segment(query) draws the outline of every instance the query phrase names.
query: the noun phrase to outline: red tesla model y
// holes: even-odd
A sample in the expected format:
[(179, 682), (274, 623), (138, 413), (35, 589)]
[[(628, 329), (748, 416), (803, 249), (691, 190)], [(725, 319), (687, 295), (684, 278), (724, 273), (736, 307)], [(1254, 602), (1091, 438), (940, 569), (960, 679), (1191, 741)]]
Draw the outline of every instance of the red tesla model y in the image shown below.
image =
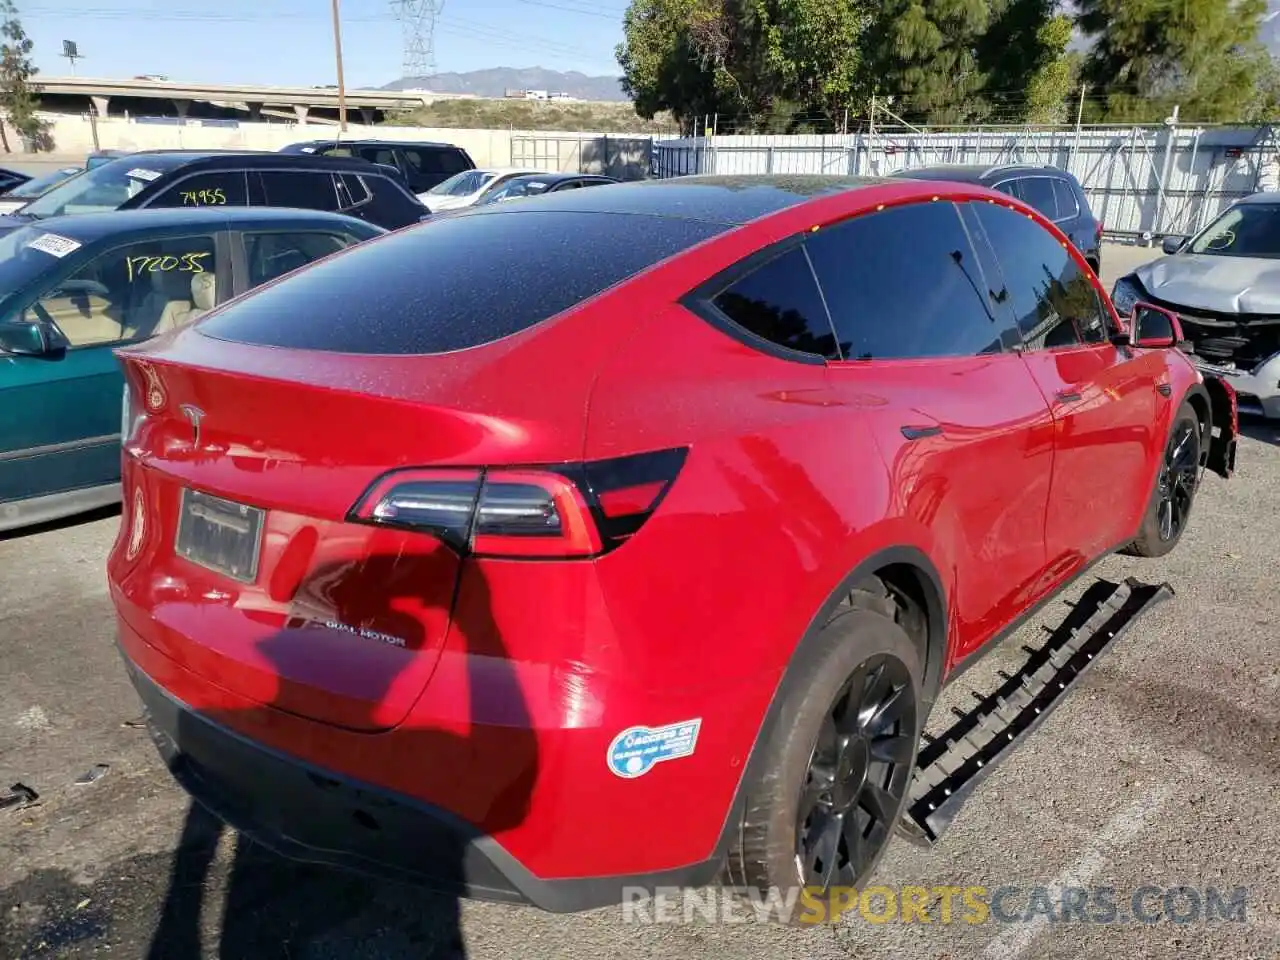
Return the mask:
[(1168, 552), (1183, 534), (1203, 464), (1230, 474), (1231, 420), (1221, 398), (1177, 349), (1177, 318), (1152, 308), (1122, 322), (1080, 255), (1054, 226), (1017, 200), (968, 184), (820, 177), (693, 177), (562, 193), (480, 209), (381, 237), (258, 289), (172, 336), (120, 351), (127, 378), (123, 446), (124, 519), (108, 565), (122, 651), (168, 766), (187, 791), (239, 830), (287, 855), (415, 880), (438, 888), (565, 911), (617, 902), (624, 887), (706, 883), (725, 874), (756, 888), (860, 883), (874, 867), (903, 811), (924, 718), (950, 675), (1100, 557), (1122, 548), (1148, 557)]

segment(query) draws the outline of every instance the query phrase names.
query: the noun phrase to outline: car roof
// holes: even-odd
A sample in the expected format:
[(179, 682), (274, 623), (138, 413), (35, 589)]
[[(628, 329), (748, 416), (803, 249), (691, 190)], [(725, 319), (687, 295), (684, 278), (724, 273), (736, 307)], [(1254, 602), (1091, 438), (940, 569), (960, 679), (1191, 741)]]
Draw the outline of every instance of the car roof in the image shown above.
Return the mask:
[(1000, 176), (1023, 174), (1046, 174), (1067, 175), (1067, 171), (1050, 165), (1038, 165), (1026, 163), (991, 164), (946, 164), (932, 165), (901, 171), (897, 176), (908, 179), (949, 180), (959, 182), (980, 182)]
[(370, 138), (348, 139), (335, 138), (331, 139), (321, 138), (288, 144), (292, 147), (319, 145), (333, 145), (337, 146), (356, 145), (407, 146), (446, 149), (462, 149), (456, 145), (451, 143), (435, 141), (424, 141), (404, 139), (390, 139)]
[(511, 179), (516, 180), (529, 180), (546, 181), (550, 183), (556, 183), (578, 179), (612, 179), (596, 174), (567, 172), (531, 173), (523, 173)]
[(319, 155), (299, 155), (271, 151), (240, 149), (222, 149), (218, 150), (154, 150), (127, 154), (112, 161), (113, 163), (128, 162), (145, 168), (148, 159), (153, 158), (162, 162), (166, 172), (182, 167), (215, 168), (220, 166), (241, 163), (248, 159), (252, 160), (255, 167), (272, 167), (287, 168), (307, 164), (316, 164), (336, 169), (361, 170), (365, 171), (378, 166), (360, 158), (338, 157)]
[(1280, 204), (1280, 191), (1263, 191), (1247, 196), (1236, 202), (1243, 204)]
[(89, 244), (103, 238), (156, 228), (195, 226), (222, 229), (238, 229), (269, 225), (294, 227), (305, 226), (349, 226), (370, 227), (366, 222), (338, 213), (285, 207), (230, 207), (218, 206), (127, 209), (107, 212), (69, 215), (35, 221), (27, 225)]
[(683, 219), (710, 221), (737, 226), (826, 195), (891, 182), (887, 179), (833, 175), (699, 175), (619, 183), (611, 190), (582, 190), (547, 193), (520, 203), (487, 205), (470, 215), (506, 215), (530, 210), (654, 215)]

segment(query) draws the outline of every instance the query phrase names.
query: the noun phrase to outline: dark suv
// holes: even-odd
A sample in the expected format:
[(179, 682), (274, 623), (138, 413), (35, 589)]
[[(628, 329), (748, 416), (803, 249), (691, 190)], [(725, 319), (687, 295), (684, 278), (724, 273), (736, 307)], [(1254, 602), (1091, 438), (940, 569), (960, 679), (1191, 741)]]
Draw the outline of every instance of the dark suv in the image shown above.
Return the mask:
[(1069, 237), (1096, 273), (1100, 272), (1103, 225), (1092, 213), (1083, 189), (1072, 174), (1058, 167), (1011, 164), (995, 166), (973, 165), (940, 165), (909, 170), (900, 175), (914, 179), (930, 179), (974, 183), (1000, 191), (1021, 200), (1041, 212)]
[(368, 161), (398, 169), (413, 192), (419, 195), (458, 173), (475, 168), (475, 163), (466, 151), (455, 145), (439, 142), (369, 140), (319, 140), (292, 144), (283, 148), (281, 152), (333, 156), (358, 157)]
[(34, 221), (57, 216), (140, 208), (224, 206), (262, 206), (296, 208), (345, 213), (389, 230), (422, 221), (430, 213), (392, 174), (362, 159), (318, 156), (292, 156), (266, 151), (158, 151), (135, 153), (109, 161), (59, 185), (8, 217), (0, 217), (0, 234)]

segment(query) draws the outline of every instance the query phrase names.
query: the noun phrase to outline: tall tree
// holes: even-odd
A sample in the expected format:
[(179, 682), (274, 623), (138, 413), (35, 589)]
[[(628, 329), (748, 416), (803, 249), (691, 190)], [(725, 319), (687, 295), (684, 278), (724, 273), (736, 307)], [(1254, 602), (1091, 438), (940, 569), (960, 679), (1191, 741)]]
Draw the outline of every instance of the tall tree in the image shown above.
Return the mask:
[[(29, 58), (34, 44), (26, 35), (13, 0), (0, 0), (0, 71), (0, 107), (5, 119), (21, 136), (34, 144), (37, 149), (47, 145), (47, 126), (36, 115), (39, 105), (36, 86), (33, 82), (37, 69)], [(6, 152), (10, 150), (7, 137), (0, 123), (0, 137)]]
[(1266, 9), (1265, 0), (1078, 0), (1078, 25), (1094, 41), (1083, 67), (1083, 79), (1101, 95), (1106, 119), (1149, 123), (1163, 119), (1176, 103), (1180, 108), (1180, 116), (1191, 121), (1220, 122), (1241, 120), (1255, 101), (1260, 49), (1257, 32)]
[(975, 50), (990, 23), (990, 0), (883, 0), (878, 6), (866, 37), (867, 63), (876, 82), (876, 93), (893, 97), (894, 112), (910, 122), (959, 123), (979, 117), (984, 111), (980, 94), (985, 81)]
[(1072, 19), (1060, 12), (1058, 0), (993, 0), (990, 25), (977, 44), (978, 63), (985, 76), (984, 96), (991, 106), (993, 119), (1039, 123), (1059, 123), (1066, 119), (1065, 100), (1075, 84), (1075, 62), (1068, 50), (1072, 35)]
[(864, 82), (860, 37), (869, 19), (865, 9), (868, 0), (633, 0), (624, 16), (624, 42), (616, 50), (625, 90), (634, 98), (639, 115), (649, 117), (659, 110), (671, 110), (687, 129), (693, 119), (713, 112), (732, 119), (737, 127), (766, 129), (817, 113), (832, 120), (848, 106), (857, 106)]

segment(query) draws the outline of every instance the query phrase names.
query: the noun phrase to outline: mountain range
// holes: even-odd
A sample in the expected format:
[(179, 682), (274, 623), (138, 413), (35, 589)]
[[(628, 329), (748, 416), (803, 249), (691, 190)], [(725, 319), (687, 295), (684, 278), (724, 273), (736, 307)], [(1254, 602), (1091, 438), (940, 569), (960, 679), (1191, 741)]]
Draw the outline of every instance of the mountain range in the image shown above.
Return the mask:
[(466, 94), (489, 98), (503, 97), (508, 90), (537, 90), (552, 93), (563, 93), (578, 100), (620, 102), (628, 99), (622, 90), (619, 77), (591, 76), (575, 71), (563, 72), (541, 68), (516, 68), (496, 67), (461, 73), (440, 73), (424, 77), (403, 78), (383, 86), (384, 90), (424, 89), (439, 93)]

